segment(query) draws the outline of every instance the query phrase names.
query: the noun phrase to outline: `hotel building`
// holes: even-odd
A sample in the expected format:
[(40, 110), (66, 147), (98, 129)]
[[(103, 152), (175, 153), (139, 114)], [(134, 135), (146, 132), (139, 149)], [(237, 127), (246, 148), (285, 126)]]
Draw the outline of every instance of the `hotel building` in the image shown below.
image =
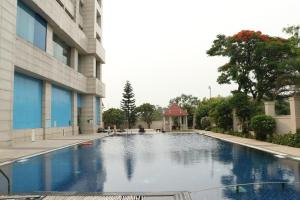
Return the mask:
[(105, 52), (102, 46), (102, 0), (0, 0), (0, 145), (6, 145), (17, 142), (35, 139), (40, 140), (57, 136), (95, 133), (102, 123), (101, 111), (102, 100), (105, 96), (105, 86), (102, 81), (102, 65), (105, 61)]

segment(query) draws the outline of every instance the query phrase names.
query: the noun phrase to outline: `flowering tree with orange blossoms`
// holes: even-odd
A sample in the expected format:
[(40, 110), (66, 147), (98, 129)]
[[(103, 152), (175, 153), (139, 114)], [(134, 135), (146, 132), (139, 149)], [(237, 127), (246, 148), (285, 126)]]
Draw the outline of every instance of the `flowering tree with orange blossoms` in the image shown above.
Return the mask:
[(297, 68), (300, 62), (296, 62), (298, 54), (293, 49), (290, 40), (278, 37), (274, 37), (264, 34), (259, 31), (243, 30), (232, 36), (218, 35), (210, 49), (206, 52), (210, 56), (221, 56), (230, 58), (228, 62), (218, 68), (220, 74), (217, 80), (219, 84), (227, 84), (236, 83), (238, 86), (237, 91), (252, 95), (253, 99), (259, 102), (263, 99), (273, 100), (281, 96), (288, 96), (292, 95), (294, 91), (293, 87), (299, 80), (299, 72)]

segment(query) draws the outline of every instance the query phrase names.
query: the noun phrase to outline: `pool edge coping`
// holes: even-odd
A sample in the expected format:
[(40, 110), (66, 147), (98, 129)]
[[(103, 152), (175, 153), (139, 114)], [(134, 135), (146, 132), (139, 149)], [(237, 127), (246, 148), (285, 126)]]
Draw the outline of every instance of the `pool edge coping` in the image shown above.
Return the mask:
[(24, 156), (23, 156), (6, 161), (2, 162), (0, 162), (0, 167), (14, 163), (19, 161), (22, 160), (31, 158), (45, 154), (47, 154), (56, 151), (68, 148), (74, 146), (78, 145), (85, 142), (93, 141), (107, 137), (109, 136), (107, 135), (103, 135), (105, 136), (99, 136), (98, 138), (88, 139), (83, 139), (79, 142), (77, 142), (70, 144), (59, 147), (53, 149), (42, 151), (37, 153), (31, 154)]
[[(269, 153), (273, 155), (273, 156), (284, 156), (281, 158), (286, 158), (298, 161), (300, 161), (300, 157), (289, 154), (276, 151), (267, 149), (262, 147), (257, 147), (257, 146), (244, 143), (235, 141), (228, 139), (220, 137), (209, 135), (204, 131), (203, 130), (201, 134), (201, 130), (194, 130), (194, 133), (196, 133), (200, 135), (205, 135), (205, 136), (217, 139), (239, 145), (248, 147), (254, 149)], [(213, 131), (212, 133), (214, 133)], [(279, 158), (281, 157), (277, 157)]]

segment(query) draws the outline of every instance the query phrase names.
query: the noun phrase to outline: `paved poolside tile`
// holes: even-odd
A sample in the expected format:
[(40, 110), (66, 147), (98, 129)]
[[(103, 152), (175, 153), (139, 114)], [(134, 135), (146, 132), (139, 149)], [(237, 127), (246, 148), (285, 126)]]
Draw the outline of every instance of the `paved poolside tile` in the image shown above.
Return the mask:
[(289, 157), (299, 157), (300, 159), (300, 148), (296, 148), (287, 146), (270, 143), (256, 140), (254, 139), (243, 138), (235, 136), (218, 133), (207, 131), (199, 130), (195, 132), (197, 132), (211, 137), (216, 138), (223, 140), (227, 140), (231, 142), (236, 143), (243, 145), (249, 146), (255, 148), (266, 151), (270, 151), (275, 153), (279, 153), (285, 155)]
[(36, 154), (38, 154), (57, 149), (58, 148), (62, 148), (68, 146), (73, 145), (87, 141), (92, 140), (98, 139), (106, 136), (106, 134), (92, 134), (90, 135), (82, 135), (70, 136), (58, 137), (45, 140), (40, 140), (33, 142), (31, 142), (15, 143), (8, 147), (0, 147), (0, 165), (1, 165), (7, 162), (11, 162), (11, 161)]

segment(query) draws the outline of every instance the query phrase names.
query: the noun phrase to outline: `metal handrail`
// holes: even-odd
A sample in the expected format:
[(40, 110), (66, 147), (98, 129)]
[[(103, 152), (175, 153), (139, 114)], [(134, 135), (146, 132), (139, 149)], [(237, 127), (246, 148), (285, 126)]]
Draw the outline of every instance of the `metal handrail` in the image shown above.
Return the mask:
[(3, 169), (0, 169), (0, 173), (4, 176), (7, 181), (8, 185), (8, 194), (11, 194), (11, 189), (10, 180), (8, 176), (1, 170)]
[(237, 188), (236, 189), (236, 191), (238, 194), (241, 186), (258, 185), (276, 184), (281, 184), (281, 185), (284, 190), (286, 184), (287, 186), (288, 184), (293, 185), (300, 184), (300, 182), (258, 182), (256, 183), (249, 183), (237, 184), (222, 186), (209, 188), (205, 188), (200, 190), (195, 191), (191, 191), (189, 192), (195, 193), (207, 191), (212, 190), (223, 189), (233, 187)]

